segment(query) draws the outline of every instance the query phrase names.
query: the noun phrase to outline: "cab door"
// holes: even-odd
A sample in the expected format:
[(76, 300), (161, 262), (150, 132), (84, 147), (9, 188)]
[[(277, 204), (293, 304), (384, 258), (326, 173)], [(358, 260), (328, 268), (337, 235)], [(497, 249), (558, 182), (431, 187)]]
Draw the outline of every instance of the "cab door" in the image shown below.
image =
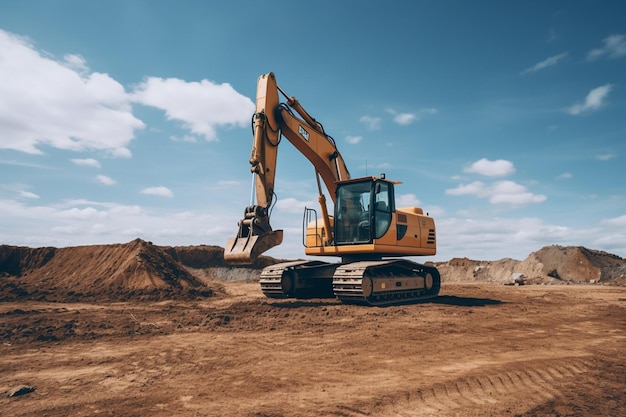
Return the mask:
[(392, 184), (382, 181), (378, 181), (374, 183), (373, 208), (374, 239), (378, 239), (385, 235), (390, 227), (392, 216), (393, 207)]

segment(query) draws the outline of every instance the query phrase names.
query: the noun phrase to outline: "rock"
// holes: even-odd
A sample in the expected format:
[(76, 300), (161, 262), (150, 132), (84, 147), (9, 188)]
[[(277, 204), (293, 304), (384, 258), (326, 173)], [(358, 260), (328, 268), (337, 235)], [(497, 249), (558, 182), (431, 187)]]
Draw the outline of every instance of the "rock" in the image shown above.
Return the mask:
[(7, 396), (10, 397), (15, 397), (24, 395), (35, 391), (35, 387), (25, 385), (21, 385), (19, 386), (14, 388), (8, 391)]

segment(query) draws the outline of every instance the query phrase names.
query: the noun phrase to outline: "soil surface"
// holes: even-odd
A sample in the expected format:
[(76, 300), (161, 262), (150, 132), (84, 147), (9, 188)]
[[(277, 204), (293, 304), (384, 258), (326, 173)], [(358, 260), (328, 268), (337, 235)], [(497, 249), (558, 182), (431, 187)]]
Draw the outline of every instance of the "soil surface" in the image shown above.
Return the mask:
[[(199, 276), (211, 291), (203, 296), (112, 301), (89, 297), (69, 302), (50, 297), (9, 299), (0, 303), (0, 415), (10, 416), (233, 416), (256, 417), (317, 416), (626, 416), (626, 288), (617, 286), (581, 285), (538, 285), (510, 286), (480, 283), (444, 283), (440, 297), (429, 302), (383, 308), (344, 305), (333, 299), (275, 300), (265, 298), (255, 281), (231, 281)], [(34, 288), (22, 288), (30, 294), (37, 294)]]

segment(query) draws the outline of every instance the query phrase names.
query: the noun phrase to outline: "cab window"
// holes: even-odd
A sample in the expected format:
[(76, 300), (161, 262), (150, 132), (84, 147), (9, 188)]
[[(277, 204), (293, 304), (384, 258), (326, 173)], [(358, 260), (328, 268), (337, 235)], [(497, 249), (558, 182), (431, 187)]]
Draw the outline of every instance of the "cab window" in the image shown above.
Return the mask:
[(371, 229), (370, 224), (371, 218), (370, 213), (372, 181), (366, 181), (354, 183), (344, 184), (339, 187), (337, 191), (337, 196), (335, 204), (335, 242), (338, 244), (345, 244), (366, 243), (371, 242)]
[(381, 181), (375, 183), (374, 206), (374, 238), (380, 238), (386, 233), (389, 228), (391, 221), (391, 214), (392, 210), (391, 203), (392, 200), (390, 195), (391, 188), (389, 183)]

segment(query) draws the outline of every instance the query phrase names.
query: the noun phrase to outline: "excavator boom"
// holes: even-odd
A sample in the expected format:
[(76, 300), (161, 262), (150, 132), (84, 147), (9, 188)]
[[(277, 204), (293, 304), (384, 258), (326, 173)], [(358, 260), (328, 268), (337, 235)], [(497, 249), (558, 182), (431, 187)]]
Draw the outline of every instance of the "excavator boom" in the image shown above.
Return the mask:
[[(237, 236), (228, 240), (225, 249), (224, 259), (231, 264), (242, 265), (251, 264), (259, 255), (282, 242), (282, 230), (273, 231), (269, 222), (269, 216), (274, 199), (274, 187), (278, 146), (282, 137), (287, 138), (312, 164), (324, 183), (334, 202), (336, 182), (351, 179), (347, 167), (332, 138), (325, 133), (323, 128), (300, 104), (297, 99), (289, 96), (278, 86), (273, 72), (258, 77), (256, 107), (253, 121), (254, 140), (250, 158), (251, 171), (255, 178), (256, 204), (246, 207), (243, 219), (239, 221), (239, 230)], [(321, 188), (318, 183), (323, 220), (330, 231), (330, 222)], [(285, 96), (287, 104), (279, 102), (279, 93)], [(294, 110), (300, 117), (295, 116)]]

